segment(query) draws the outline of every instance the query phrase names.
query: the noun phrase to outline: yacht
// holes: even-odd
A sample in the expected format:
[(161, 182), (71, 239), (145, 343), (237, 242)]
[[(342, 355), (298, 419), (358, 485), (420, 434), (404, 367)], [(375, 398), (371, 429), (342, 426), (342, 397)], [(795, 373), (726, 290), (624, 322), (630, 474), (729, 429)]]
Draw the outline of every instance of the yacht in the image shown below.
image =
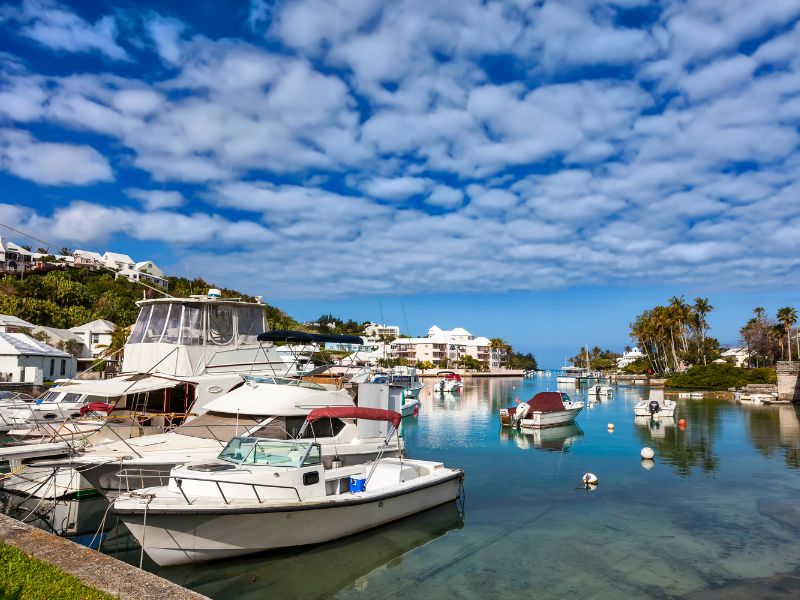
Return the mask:
[(580, 401), (574, 401), (564, 392), (539, 392), (533, 398), (514, 407), (500, 409), (501, 424), (507, 426), (519, 426), (525, 428), (533, 428), (550, 427), (567, 424), (573, 421), (584, 407), (584, 403)]
[(114, 510), (151, 558), (162, 567), (234, 557), (273, 549), (331, 541), (379, 526), (453, 501), (460, 495), (464, 471), (446, 467), (440, 462), (383, 457), (382, 452), (373, 460), (346, 466), (325, 466), (321, 444), (312, 439), (303, 439), (302, 433), (316, 421), (328, 419), (386, 421), (391, 423), (385, 443), (397, 432), (402, 417), (398, 412), (357, 407), (331, 407), (311, 411), (297, 439), (275, 439), (241, 436), (232, 438), (215, 460), (180, 465), (171, 470), (166, 485), (142, 489), (119, 496), (114, 502)]

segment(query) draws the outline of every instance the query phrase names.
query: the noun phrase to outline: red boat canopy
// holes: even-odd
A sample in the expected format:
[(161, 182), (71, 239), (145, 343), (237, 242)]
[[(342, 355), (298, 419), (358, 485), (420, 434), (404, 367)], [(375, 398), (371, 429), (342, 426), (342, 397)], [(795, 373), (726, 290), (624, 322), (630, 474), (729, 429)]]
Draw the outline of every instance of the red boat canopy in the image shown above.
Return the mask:
[(540, 392), (526, 403), (530, 406), (530, 410), (534, 412), (544, 412), (563, 411), (565, 409), (560, 392)]
[(395, 428), (399, 427), (402, 416), (399, 412), (381, 409), (361, 407), (327, 407), (312, 410), (307, 417), (307, 422), (312, 422), (324, 418), (355, 418), (391, 422)]

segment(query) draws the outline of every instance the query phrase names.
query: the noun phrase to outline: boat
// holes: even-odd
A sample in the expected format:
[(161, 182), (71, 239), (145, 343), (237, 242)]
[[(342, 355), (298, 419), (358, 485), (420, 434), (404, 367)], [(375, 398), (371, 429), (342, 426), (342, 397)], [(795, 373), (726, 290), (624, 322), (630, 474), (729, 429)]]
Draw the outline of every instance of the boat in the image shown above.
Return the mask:
[(677, 405), (675, 401), (664, 398), (664, 394), (662, 390), (651, 390), (649, 399), (641, 399), (635, 404), (634, 409), (635, 417), (670, 418), (674, 416), (674, 412)]
[(543, 428), (531, 428), (521, 429), (517, 436), (517, 445), (522, 447), (522, 441), (532, 443), (533, 447), (539, 450), (553, 452), (568, 452), (576, 440), (583, 436), (583, 431), (576, 423), (572, 422), (566, 424)]
[(564, 392), (539, 392), (529, 400), (521, 403), (514, 407), (500, 409), (501, 424), (505, 426), (518, 426), (526, 428), (552, 427), (569, 423), (573, 421), (584, 407), (584, 403), (580, 401), (574, 401)]
[[(464, 473), (459, 469), (447, 468), (441, 462), (377, 457), (374, 461), (343, 467), (322, 465), (320, 445), (316, 441), (299, 438), (287, 440), (236, 436), (226, 445), (215, 461), (184, 464), (172, 469), (167, 485), (142, 489), (121, 495), (113, 503), (114, 510), (151, 559), (161, 566), (201, 562), (245, 555), (278, 548), (320, 543), (338, 539), (400, 519), (455, 500), (460, 494)], [(392, 423), (385, 441), (396, 434), (401, 418), (398, 412), (356, 407), (331, 407), (312, 410), (303, 429), (320, 419), (349, 419), (385, 421)]]
[(434, 387), (434, 391), (441, 393), (460, 393), (463, 387), (463, 382), (461, 376), (452, 371), (439, 371), (437, 374), (437, 380)]
[(702, 399), (705, 397), (704, 396), (703, 392), (691, 392), (688, 396), (692, 399)]
[(589, 376), (589, 371), (585, 368), (574, 366), (563, 366), (560, 370), (556, 378), (557, 385), (570, 385), (574, 386), (578, 384), (581, 378), (585, 378)]
[(418, 414), (421, 404), (419, 397), (420, 392), (424, 385), (419, 379), (417, 375), (416, 368), (405, 366), (397, 366), (388, 372), (380, 372), (374, 375), (372, 379), (373, 383), (386, 384), (402, 388), (402, 403), (400, 409), (401, 415), (404, 417), (412, 416)]
[(598, 396), (611, 397), (613, 394), (613, 388), (609, 386), (605, 386), (600, 384), (595, 384), (589, 388), (588, 393), (591, 395)]

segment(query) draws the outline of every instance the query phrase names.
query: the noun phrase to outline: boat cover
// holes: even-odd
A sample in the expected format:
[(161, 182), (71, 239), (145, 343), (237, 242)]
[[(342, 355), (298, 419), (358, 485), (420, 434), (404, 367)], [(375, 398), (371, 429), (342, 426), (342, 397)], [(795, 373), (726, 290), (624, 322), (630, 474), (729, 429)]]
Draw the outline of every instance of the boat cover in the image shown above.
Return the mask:
[(390, 421), (395, 428), (399, 426), (402, 417), (400, 413), (394, 411), (382, 409), (361, 407), (327, 407), (314, 409), (307, 416), (307, 422), (312, 422), (324, 418), (355, 418), (368, 420), (385, 421)]
[(540, 392), (527, 402), (530, 407), (530, 411), (535, 412), (546, 412), (563, 411), (565, 409), (560, 392)]
[(318, 334), (292, 330), (274, 330), (260, 333), (257, 337), (258, 341), (280, 341), (310, 343), (338, 343), (364, 345), (364, 341), (361, 337), (353, 335), (333, 334)]

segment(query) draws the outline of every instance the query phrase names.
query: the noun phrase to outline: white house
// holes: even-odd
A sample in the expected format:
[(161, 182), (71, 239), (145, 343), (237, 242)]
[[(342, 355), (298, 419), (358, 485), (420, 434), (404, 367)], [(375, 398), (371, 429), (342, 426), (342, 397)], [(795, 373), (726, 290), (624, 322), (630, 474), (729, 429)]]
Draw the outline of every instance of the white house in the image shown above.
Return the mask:
[(75, 334), (79, 334), (83, 340), (85, 345), (90, 349), (92, 356), (96, 358), (105, 352), (111, 343), (112, 335), (117, 326), (113, 322), (106, 320), (98, 319), (77, 327), (73, 327), (69, 331)]
[(379, 324), (369, 322), (365, 327), (364, 332), (366, 337), (377, 340), (378, 339), (389, 337), (396, 338), (400, 336), (400, 326)]
[(491, 368), (490, 341), (487, 337), (476, 337), (463, 328), (456, 328), (452, 330), (443, 330), (436, 325), (429, 329), (427, 338), (399, 338), (390, 343), (388, 356), (396, 358), (405, 358), (411, 363), (427, 361), (438, 365), (444, 361), (454, 366), (463, 356), (470, 356)]
[(622, 356), (617, 359), (617, 368), (621, 369), (630, 364), (646, 356), (638, 347), (634, 347), (629, 351), (624, 352)]
[(749, 365), (750, 353), (746, 347), (733, 347), (720, 354), (720, 358), (725, 362), (729, 362), (738, 367), (745, 367)]
[(110, 252), (106, 251), (101, 258), (104, 265), (109, 268), (118, 271), (125, 269), (134, 269), (135, 263), (128, 255)]
[(80, 371), (88, 369), (94, 364), (95, 360), (89, 347), (86, 343), (84, 335), (65, 329), (42, 326), (34, 326), (31, 330), (35, 336), (50, 345), (66, 352), (75, 358), (77, 362), (77, 369)]
[(22, 332), (26, 329), (32, 330), (35, 326), (35, 325), (17, 317), (16, 316), (0, 314), (0, 332), (5, 333), (13, 333)]
[(105, 264), (103, 256), (96, 252), (84, 250), (75, 250), (73, 254), (73, 264), (75, 267), (84, 268), (91, 270), (96, 270), (100, 268), (100, 265)]
[(0, 333), (0, 381), (21, 382), (41, 384), (44, 379), (52, 380), (62, 378), (73, 378), (76, 373), (76, 360), (67, 353), (35, 339), (23, 333)]
[(12, 242), (0, 237), (0, 271), (15, 273), (23, 272), (32, 267), (33, 257), (33, 253)]

